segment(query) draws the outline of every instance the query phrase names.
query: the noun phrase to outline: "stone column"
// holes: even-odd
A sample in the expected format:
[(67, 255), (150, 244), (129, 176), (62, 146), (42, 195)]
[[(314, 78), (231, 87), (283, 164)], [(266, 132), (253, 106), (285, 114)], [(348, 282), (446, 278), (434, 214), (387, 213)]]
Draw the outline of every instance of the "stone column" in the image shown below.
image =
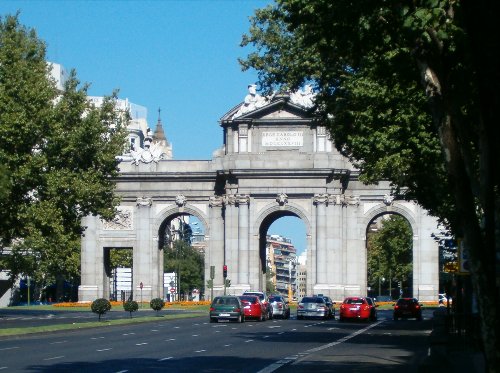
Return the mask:
[[(133, 254), (133, 282), (132, 286), (134, 293), (134, 299), (141, 300), (142, 293), (142, 301), (149, 301), (152, 296), (153, 285), (157, 276), (155, 268), (152, 264), (152, 242), (150, 217), (152, 202), (151, 198), (138, 198), (136, 204), (135, 224), (136, 228), (136, 243)], [(143, 286), (141, 290), (140, 286), (141, 282)]]
[(97, 245), (96, 227), (98, 220), (98, 218), (94, 216), (88, 216), (82, 219), (82, 225), (87, 227), (85, 231), (85, 236), (82, 237), (81, 246), (81, 284), (79, 287), (79, 293), (78, 297), (79, 301), (92, 301), (103, 296), (101, 286), (104, 276), (102, 254), (103, 248), (99, 245)]
[(210, 221), (210, 235), (209, 248), (206, 259), (208, 263), (206, 263), (206, 274), (205, 276), (206, 280), (210, 279), (210, 266), (214, 265), (215, 269), (214, 290), (214, 294), (221, 294), (220, 292), (223, 287), (223, 280), (222, 273), (224, 262), (224, 231), (223, 208), (223, 198), (220, 196), (212, 196), (209, 201), (210, 213), (209, 217)]
[(249, 282), (249, 264), (248, 266), (249, 256), (248, 252), (249, 248), (249, 205), (250, 199), (248, 195), (236, 195), (236, 201), (238, 208), (238, 255), (238, 284), (248, 286)]
[(238, 235), (237, 224), (238, 218), (236, 208), (236, 200), (235, 195), (229, 194), (224, 197), (225, 206), (224, 227), (224, 259), (225, 263), (228, 267), (228, 279), (232, 280), (233, 285), (237, 281), (238, 267)]
[(318, 194), (314, 196), (313, 202), (316, 207), (316, 247), (317, 253), (316, 258), (316, 284), (324, 285), (327, 284), (327, 254), (326, 225), (327, 227), (326, 207), (328, 203), (328, 194)]

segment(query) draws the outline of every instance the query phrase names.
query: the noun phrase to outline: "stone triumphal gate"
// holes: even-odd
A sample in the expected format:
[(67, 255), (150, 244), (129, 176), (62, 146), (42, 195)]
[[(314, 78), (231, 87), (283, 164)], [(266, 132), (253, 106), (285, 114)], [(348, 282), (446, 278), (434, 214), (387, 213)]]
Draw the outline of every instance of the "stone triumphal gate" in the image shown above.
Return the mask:
[(391, 213), (402, 215), (410, 223), (413, 233), (413, 295), (421, 300), (435, 300), (438, 292), (438, 246), (430, 236), (437, 226), (437, 221), (417, 204), (392, 198), (388, 183), (367, 186), (358, 181), (358, 171), (334, 148), (325, 128), (314, 120), (310, 90), (306, 89), (290, 95), (263, 97), (256, 93), (253, 86), (249, 86), (249, 93), (243, 102), (224, 115), (220, 122), (223, 132), (223, 146), (215, 151), (211, 160), (197, 161), (164, 160), (151, 150), (146, 134), (140, 134), (141, 147), (121, 161), (117, 190), (122, 199), (118, 214), (113, 221), (105, 222), (97, 217), (89, 216), (82, 223), (87, 227), (82, 243), (81, 263), (82, 269), (79, 301), (87, 301), (109, 296), (109, 249), (133, 248), (133, 291), (137, 300), (140, 292), (144, 300), (163, 296), (163, 251), (170, 222), (182, 215), (195, 215), (204, 226), (207, 244), (205, 255), (205, 279), (209, 278), (211, 266), (215, 266), (214, 295), (223, 293), (222, 266), (226, 264), (231, 282), (230, 293), (238, 294), (247, 289), (265, 289), (266, 252), (265, 247), (267, 230), (276, 219), (285, 216), (297, 216), (304, 223), (307, 236), (307, 294), (323, 293), (338, 301), (349, 295), (367, 295), (367, 260), (366, 239), (368, 225), (381, 215)]

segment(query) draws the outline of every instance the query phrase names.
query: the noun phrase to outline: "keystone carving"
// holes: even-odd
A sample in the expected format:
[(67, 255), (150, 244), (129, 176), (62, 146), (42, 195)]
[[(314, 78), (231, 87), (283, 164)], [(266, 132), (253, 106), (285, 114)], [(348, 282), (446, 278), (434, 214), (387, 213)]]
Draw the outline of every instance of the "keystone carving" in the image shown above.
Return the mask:
[(179, 208), (185, 206), (187, 199), (184, 195), (180, 194), (176, 196), (175, 202)]
[(388, 206), (392, 204), (395, 198), (394, 197), (394, 196), (387, 194), (385, 196), (384, 194), (383, 200), (384, 204)]
[(288, 203), (288, 196), (284, 193), (278, 193), (276, 199), (276, 203), (277, 201), (279, 205), (282, 206)]

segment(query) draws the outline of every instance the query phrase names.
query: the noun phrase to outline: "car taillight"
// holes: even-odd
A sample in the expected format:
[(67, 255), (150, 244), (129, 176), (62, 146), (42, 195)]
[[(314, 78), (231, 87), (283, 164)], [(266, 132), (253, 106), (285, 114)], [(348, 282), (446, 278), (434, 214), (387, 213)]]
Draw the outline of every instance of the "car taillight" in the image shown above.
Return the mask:
[(240, 308), (236, 308), (235, 311), (236, 312), (241, 312), (241, 309)]
[(281, 303), (277, 303), (278, 308), (281, 309), (283, 308), (283, 304)]
[(363, 308), (364, 311), (366, 311), (370, 309), (370, 306), (366, 305), (364, 305)]
[(299, 304), (298, 307), (298, 308), (303, 309), (304, 308), (303, 304)]
[(214, 307), (210, 307), (210, 311), (215, 311), (215, 308)]
[(345, 307), (345, 305), (343, 304), (341, 304), (340, 309), (344, 309)]
[(420, 305), (416, 305), (415, 308), (418, 309), (420, 308)]
[(399, 309), (399, 306), (397, 305), (393, 308), (398, 309)]

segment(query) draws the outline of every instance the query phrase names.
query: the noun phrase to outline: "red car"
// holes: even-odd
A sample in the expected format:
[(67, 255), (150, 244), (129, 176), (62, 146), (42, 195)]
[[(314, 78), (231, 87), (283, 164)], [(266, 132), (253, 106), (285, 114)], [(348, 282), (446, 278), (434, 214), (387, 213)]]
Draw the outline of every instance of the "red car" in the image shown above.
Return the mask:
[(252, 295), (243, 295), (238, 297), (242, 303), (245, 317), (247, 319), (253, 318), (260, 321), (265, 321), (267, 312), (266, 307), (260, 300), (258, 296)]
[(400, 298), (394, 306), (393, 317), (394, 320), (398, 320), (400, 318), (414, 318), (417, 320), (422, 320), (422, 311), (421, 307), (416, 298)]
[(370, 320), (374, 321), (377, 320), (377, 314), (376, 307), (378, 307), (375, 303), (372, 298), (366, 297), (347, 297), (340, 306), (339, 311), (339, 320), (343, 321), (347, 319), (357, 319), (369, 321)]

